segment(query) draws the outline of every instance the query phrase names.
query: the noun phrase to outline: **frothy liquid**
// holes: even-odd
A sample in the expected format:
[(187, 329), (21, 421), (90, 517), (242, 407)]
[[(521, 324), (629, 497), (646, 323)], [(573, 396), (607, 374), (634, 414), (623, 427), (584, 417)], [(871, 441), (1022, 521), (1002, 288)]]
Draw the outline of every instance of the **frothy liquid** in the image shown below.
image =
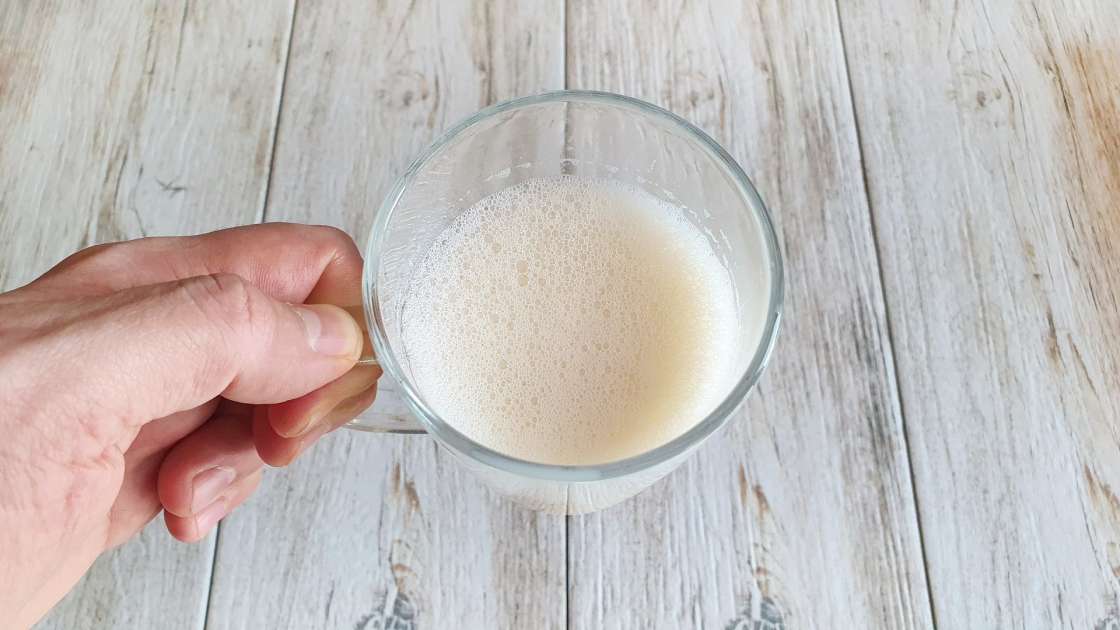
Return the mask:
[(513, 457), (553, 464), (596, 464), (640, 454), (679, 436), (713, 410), (727, 392), (734, 359), (738, 321), (732, 280), (702, 233), (682, 216), (681, 210), (635, 188), (608, 181), (568, 176), (527, 181), (485, 198), (461, 215), (436, 241), (415, 274), (402, 308), (403, 341), (414, 380), (427, 403), (443, 418), (476, 442)]

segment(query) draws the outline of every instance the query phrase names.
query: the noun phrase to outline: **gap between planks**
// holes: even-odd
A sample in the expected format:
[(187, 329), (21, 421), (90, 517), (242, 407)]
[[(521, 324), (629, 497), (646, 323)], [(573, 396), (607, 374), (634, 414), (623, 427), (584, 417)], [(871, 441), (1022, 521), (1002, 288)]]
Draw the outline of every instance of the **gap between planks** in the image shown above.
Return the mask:
[[(286, 47), (284, 53), (284, 61), (280, 70), (280, 78), (275, 107), (273, 111), (273, 119), (270, 142), (268, 171), (265, 178), (265, 185), (258, 211), (253, 223), (263, 223), (266, 219), (267, 206), (272, 185), (277, 143), (282, 112), (283, 98), (287, 82), (295, 22), (298, 10), (299, 0), (292, 0), (289, 20), (286, 37)], [(213, 597), (221, 532), (223, 525), (220, 521), (215, 528), (214, 544), (212, 552), (206, 598), (203, 605), (201, 630), (208, 628), (210, 623), (210, 607)]]
[[(571, 598), (571, 580), (572, 576), (571, 557), (571, 521), (573, 517), (569, 515), (564, 515), (564, 573), (565, 577), (564, 586), (564, 628), (568, 630), (572, 629)], [(570, 0), (563, 0), (561, 13), (562, 25), (562, 50), (560, 55), (562, 66), (562, 88), (567, 90), (569, 86), (569, 20)], [(565, 127), (565, 137), (569, 131)]]
[(932, 591), (933, 587), (929, 570), (928, 551), (922, 525), (921, 510), (913, 467), (912, 448), (909, 434), (905, 402), (899, 381), (900, 377), (894, 355), (896, 345), (892, 312), (886, 296), (886, 285), (881, 258), (880, 236), (878, 223), (872, 205), (866, 165), (864, 161), (864, 144), (859, 113), (855, 105), (854, 88), (851, 75), (847, 41), (844, 34), (843, 17), (840, 0), (834, 0), (837, 32), (839, 37), (845, 78), (856, 140), (856, 151), (861, 179), (862, 190), (868, 211), (873, 246), (874, 260), (879, 282), (879, 297), (883, 305), (887, 335), (886, 357), (887, 361), (887, 373), (892, 376), (894, 393), (898, 401), (902, 437), (910, 490), (914, 503), (915, 524), (921, 556), (927, 596), (926, 601), (933, 627), (938, 628), (938, 624)]

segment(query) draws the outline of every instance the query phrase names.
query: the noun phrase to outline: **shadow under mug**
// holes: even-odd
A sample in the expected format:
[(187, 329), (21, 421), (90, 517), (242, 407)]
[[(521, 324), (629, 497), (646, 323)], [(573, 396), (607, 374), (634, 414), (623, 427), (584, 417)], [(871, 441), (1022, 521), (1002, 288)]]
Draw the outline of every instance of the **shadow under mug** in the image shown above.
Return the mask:
[[(783, 292), (783, 263), (771, 217), (751, 182), (727, 152), (701, 130), (666, 110), (632, 98), (603, 92), (559, 91), (505, 102), (483, 110), (454, 127), (433, 143), (396, 182), (377, 213), (366, 248), (363, 287), (364, 310), (376, 357), (384, 372), (375, 404), (347, 426), (356, 430), (428, 434), (497, 491), (528, 508), (570, 514), (603, 509), (641, 491), (675, 468), (733, 414), (759, 379), (773, 347), (780, 320)], [(401, 332), (401, 314), (412, 274), (441, 233), (463, 212), (485, 196), (529, 179), (570, 175), (620, 180), (674, 204), (705, 235), (732, 278), (740, 320), (738, 338), (726, 340), (736, 345), (735, 376), (720, 403), (682, 435), (652, 450), (625, 459), (597, 465), (551, 465), (516, 459), (471, 440), (432, 409), (416, 386)]]

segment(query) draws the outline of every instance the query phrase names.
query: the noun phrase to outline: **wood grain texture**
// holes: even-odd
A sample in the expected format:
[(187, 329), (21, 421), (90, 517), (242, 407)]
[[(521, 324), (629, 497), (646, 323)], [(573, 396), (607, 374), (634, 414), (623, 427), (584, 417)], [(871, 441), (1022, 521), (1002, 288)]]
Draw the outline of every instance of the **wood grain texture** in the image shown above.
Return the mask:
[[(69, 253), (87, 244), (158, 234), (199, 232), (254, 221), (262, 209), (290, 8), (270, 4), (250, 9), (231, 3), (144, 2), (123, 8), (97, 4), (8, 2), (0, 11), (0, 288), (9, 289), (29, 281)], [(79, 585), (40, 625), (45, 628), (116, 627), (198, 628), (202, 623), (214, 549), (213, 539), (192, 547), (171, 540), (160, 521), (148, 527), (139, 539), (102, 557)]]
[(68, 630), (91, 628), (159, 628), (193, 630), (202, 627), (215, 548), (214, 537), (210, 536), (197, 544), (189, 545), (173, 540), (164, 528), (163, 519), (159, 517), (149, 524), (140, 535), (123, 546), (100, 557), (91, 569), (61, 602), (35, 627), (41, 630), (51, 629)]
[(8, 288), (26, 282), (75, 249), (94, 243), (158, 234), (184, 234), (255, 221), (262, 208), (290, 7), (244, 9), (230, 3), (149, 3), (120, 10), (62, 4), (57, 6), (17, 3), (3, 12), (0, 63), (0, 208), (0, 284)]
[(934, 2), (921, 3), (863, 1), (842, 4), (842, 21), (894, 336), (937, 622), (943, 628), (1111, 628), (1120, 623), (1120, 261), (1120, 5), (1112, 2)]
[[(564, 622), (564, 522), (562, 518), (531, 513), (495, 497), (428, 438), (362, 434), (344, 431), (331, 436), (291, 470), (269, 476), (260, 494), (222, 526), (208, 621), (209, 628), (305, 627), (390, 628), (437, 627), (561, 627)], [(362, 243), (390, 182), (438, 132), (493, 101), (562, 86), (562, 5), (558, 2), (528, 4), (510, 1), (351, 3), (336, 4), (301, 3), (297, 8), (266, 218), (332, 224), (346, 229)]]
[(575, 0), (568, 4), (568, 86), (612, 90), (650, 100), (685, 116), (714, 135), (751, 173), (779, 223), (787, 264), (786, 317), (769, 372), (742, 412), (683, 467), (649, 491), (611, 510), (570, 520), (571, 627), (925, 628), (931, 620), (890, 348), (836, 15), (831, 5), (815, 3), (597, 3)]

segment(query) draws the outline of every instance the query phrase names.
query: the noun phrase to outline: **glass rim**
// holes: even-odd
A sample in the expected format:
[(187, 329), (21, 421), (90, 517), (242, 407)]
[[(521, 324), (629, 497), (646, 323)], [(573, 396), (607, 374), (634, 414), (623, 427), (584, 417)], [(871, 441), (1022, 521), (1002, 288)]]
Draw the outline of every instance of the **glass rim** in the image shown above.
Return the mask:
[[(639, 99), (602, 91), (561, 90), (508, 100), (481, 110), (455, 125), (432, 142), (396, 180), (378, 210), (366, 244), (363, 272), (363, 309), (377, 358), (383, 369), (400, 387), (410, 408), (423, 428), (450, 449), (487, 466), (530, 478), (560, 482), (586, 482), (620, 477), (656, 466), (688, 451), (725, 424), (757, 384), (771, 356), (780, 324), (784, 295), (784, 266), (777, 236), (769, 211), (749, 178), (731, 155), (702, 130), (674, 113)], [(377, 285), (383, 241), (391, 218), (401, 198), (420, 170), (444, 147), (469, 128), (498, 114), (542, 104), (567, 102), (606, 104), (666, 122), (697, 140), (715, 162), (721, 166), (747, 202), (760, 226), (766, 246), (770, 284), (765, 325), (751, 361), (719, 404), (701, 420), (679, 436), (655, 448), (630, 457), (599, 464), (581, 465), (546, 464), (509, 456), (472, 440), (443, 419), (425, 403), (403, 371), (389, 345), (381, 313)]]

